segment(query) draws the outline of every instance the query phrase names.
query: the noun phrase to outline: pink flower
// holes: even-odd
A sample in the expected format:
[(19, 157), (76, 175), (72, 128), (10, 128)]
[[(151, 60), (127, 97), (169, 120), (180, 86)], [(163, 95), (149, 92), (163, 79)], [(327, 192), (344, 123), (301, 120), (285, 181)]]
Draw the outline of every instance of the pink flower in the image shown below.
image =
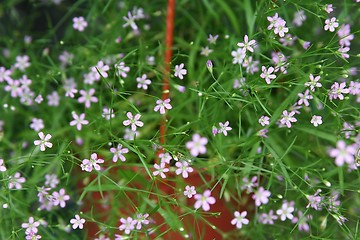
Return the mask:
[(169, 168), (166, 168), (165, 166), (165, 162), (161, 162), (160, 165), (156, 164), (155, 162), (154, 167), (157, 170), (153, 172), (154, 177), (155, 176), (160, 175), (162, 179), (163, 178), (166, 178), (166, 175), (163, 173), (169, 172)]
[(262, 126), (266, 126), (270, 124), (269, 120), (271, 119), (267, 116), (261, 116), (259, 120), (258, 121)]
[(116, 76), (121, 76), (119, 77), (125, 78), (127, 77), (127, 73), (130, 71), (130, 67), (127, 66), (126, 67), (124, 62), (121, 62), (118, 64), (113, 65), (115, 66), (116, 72), (115, 71)]
[(65, 200), (66, 201), (67, 201), (71, 198), (70, 197), (69, 195), (66, 195), (65, 191), (63, 188), (58, 191), (60, 192), (56, 192), (56, 191), (52, 193), (53, 201), (53, 205), (55, 206), (60, 205), (61, 208), (64, 208), (66, 204)]
[(281, 221), (285, 221), (287, 218), (291, 220), (292, 218), (293, 220), (293, 216), (292, 212), (294, 212), (294, 207), (290, 204), (287, 202), (283, 202), (283, 203), (280, 210), (279, 208), (276, 212), (276, 214), (280, 216)]
[(92, 153), (90, 159), (85, 159), (83, 160), (81, 165), (80, 165), (83, 171), (84, 170), (88, 172), (90, 172), (94, 169), (93, 168), (98, 171), (100, 171), (101, 170), (100, 163), (104, 163), (104, 160), (98, 157), (96, 153)]
[(316, 210), (321, 210), (322, 208), (322, 203), (321, 203), (323, 199), (323, 197), (317, 195), (321, 192), (321, 189), (319, 189), (314, 193), (316, 194), (307, 196), (307, 198), (309, 202), (307, 206), (305, 207), (307, 208), (311, 207), (310, 206)]
[(80, 93), (82, 96), (78, 98), (78, 102), (81, 103), (85, 103), (85, 107), (88, 108), (90, 108), (91, 104), (91, 102), (98, 102), (98, 98), (94, 96), (93, 96), (95, 92), (95, 89), (91, 88), (87, 93), (85, 90), (80, 90)]
[(13, 189), (15, 187), (17, 189), (21, 189), (22, 187), (22, 183), (25, 183), (26, 179), (23, 177), (20, 176), (22, 175), (18, 172), (17, 171), (14, 175), (9, 177), (9, 181), (8, 186), (9, 189)]
[(91, 71), (95, 73), (94, 74), (96, 80), (99, 80), (101, 77), (106, 78), (108, 77), (108, 73), (106, 72), (111, 68), (107, 65), (103, 63), (105, 62), (101, 61), (99, 61), (96, 66), (92, 67), (91, 70)]
[(271, 80), (276, 78), (276, 75), (275, 74), (271, 74), (273, 73), (275, 69), (273, 67), (269, 67), (267, 70), (265, 66), (262, 66), (262, 73), (260, 75), (261, 78), (265, 79), (266, 83), (269, 84), (271, 83)]
[(190, 164), (186, 161), (183, 161), (179, 162), (181, 161), (177, 162), (176, 163), (175, 165), (178, 169), (174, 172), (178, 175), (182, 174), (183, 178), (188, 178), (188, 173), (193, 172), (193, 168), (188, 165)]
[(247, 211), (244, 211), (240, 213), (241, 212), (235, 211), (234, 214), (235, 218), (233, 220), (232, 218), (231, 224), (233, 225), (237, 225), (235, 226), (239, 229), (241, 229), (243, 224), (246, 225), (250, 222), (249, 221), (247, 218), (245, 218), (247, 214)]
[(286, 32), (288, 32), (288, 28), (286, 26), (286, 21), (281, 18), (279, 18), (274, 25), (275, 29), (274, 27), (274, 33), (279, 35), (280, 37), (284, 37)]
[(331, 90), (329, 92), (329, 98), (330, 100), (339, 98), (339, 100), (344, 100), (344, 95), (342, 94), (347, 94), (351, 91), (350, 90), (346, 88), (346, 82), (343, 82), (339, 84), (338, 82), (334, 82), (332, 86), (331, 85)]
[(195, 200), (197, 200), (195, 203), (194, 207), (195, 209), (199, 209), (201, 206), (204, 211), (209, 211), (210, 209), (210, 205), (215, 204), (216, 200), (215, 198), (211, 196), (211, 191), (209, 190), (205, 190), (203, 194), (196, 194), (194, 197)]
[(163, 101), (160, 99), (156, 101), (156, 105), (157, 104), (154, 108), (155, 113), (156, 112), (160, 110), (160, 114), (165, 114), (166, 109), (172, 109), (172, 106), (170, 104), (170, 99), (168, 98)]
[(150, 223), (148, 219), (146, 219), (150, 216), (149, 215), (148, 213), (143, 214), (139, 213), (138, 215), (137, 213), (137, 216), (135, 220), (136, 222), (136, 229), (139, 230), (142, 228), (142, 225), (148, 225)]
[(16, 56), (16, 62), (14, 66), (16, 68), (23, 72), (26, 71), (24, 70), (30, 66), (29, 60), (29, 56), (25, 55), (21, 56)]
[(274, 220), (277, 220), (278, 218), (278, 216), (273, 214), (275, 213), (272, 211), (274, 210), (270, 210), (268, 214), (266, 213), (262, 213), (259, 217), (259, 221), (263, 224), (268, 224), (272, 225), (274, 224)]
[(149, 85), (151, 84), (151, 80), (147, 79), (147, 75), (145, 74), (144, 73), (141, 77), (137, 77), (136, 79), (137, 83), (138, 81), (137, 88), (141, 89), (142, 88), (145, 90), (147, 90)]
[(71, 219), (70, 222), (72, 224), (72, 228), (74, 229), (79, 228), (79, 229), (83, 229), (83, 224), (85, 223), (85, 219), (79, 218), (81, 217), (77, 214), (76, 214), (74, 219)]
[(114, 161), (112, 162), (117, 162), (119, 158), (122, 162), (123, 162), (127, 161), (126, 160), (125, 156), (123, 154), (127, 153), (129, 152), (128, 148), (123, 148), (121, 144), (118, 144), (117, 148), (111, 148), (110, 150), (114, 155), (112, 160)]
[(120, 220), (121, 224), (122, 223), (119, 227), (120, 232), (121, 231), (125, 231), (125, 234), (130, 234), (131, 230), (133, 230), (135, 228), (136, 220), (134, 220), (130, 217), (126, 218), (128, 219), (122, 218)]
[(326, 4), (324, 8), (324, 11), (328, 12), (326, 13), (331, 13), (333, 10), (333, 5), (331, 4)]
[(236, 51), (232, 51), (231, 54), (233, 58), (233, 59), (232, 63), (235, 64), (240, 64), (238, 65), (242, 64), (246, 56), (242, 49), (240, 48), (239, 47)]
[(167, 153), (161, 153), (160, 152), (159, 157), (162, 163), (163, 162), (169, 164), (170, 164), (170, 162), (172, 158), (172, 157), (169, 153), (165, 152)]
[(42, 119), (33, 118), (32, 121), (31, 125), (30, 123), (30, 129), (31, 127), (34, 131), (38, 132), (44, 128), (44, 124)]
[(247, 50), (251, 52), (254, 52), (253, 46), (257, 43), (256, 42), (255, 40), (250, 40), (249, 42), (248, 37), (246, 34), (244, 37), (244, 43), (241, 43), (243, 42), (237, 44), (238, 47), (242, 48), (242, 52), (244, 52), (245, 54), (246, 50)]
[(73, 20), (73, 27), (76, 31), (77, 30), (81, 32), (85, 30), (84, 29), (87, 27), (88, 23), (85, 21), (84, 17), (80, 16), (81, 17), (74, 17)]
[(270, 23), (270, 25), (266, 28), (269, 30), (270, 30), (274, 27), (276, 22), (277, 22), (279, 18), (278, 13), (274, 13), (276, 14), (272, 17), (268, 16), (267, 19)]
[(270, 197), (271, 193), (270, 191), (266, 190), (262, 187), (261, 187), (256, 191), (252, 197), (255, 201), (255, 205), (258, 206), (260, 206), (262, 204), (267, 204), (269, 200), (267, 199)]
[(184, 63), (179, 64), (181, 65), (176, 65), (175, 68), (174, 73), (175, 71), (174, 76), (177, 77), (182, 80), (183, 79), (183, 75), (186, 75), (187, 74), (187, 70), (184, 67)]
[(22, 223), (21, 227), (26, 229), (26, 233), (27, 232), (37, 233), (38, 231), (38, 227), (40, 226), (40, 222), (36, 221), (35, 222), (33, 217), (29, 217), (28, 222), (29, 223)]
[(322, 85), (320, 82), (319, 84), (320, 76), (317, 76), (314, 78), (313, 74), (310, 74), (309, 76), (310, 82), (306, 82), (304, 85), (311, 88), (309, 89), (313, 92), (315, 91), (315, 87), (320, 88), (318, 87), (322, 87)]
[(303, 93), (298, 93), (299, 99), (297, 103), (299, 105), (305, 104), (303, 105), (308, 106), (309, 106), (309, 101), (307, 101), (313, 99), (313, 96), (310, 94), (308, 89)]
[(287, 110), (284, 110), (283, 113), (281, 120), (280, 118), (280, 123), (283, 124), (284, 124), (289, 128), (291, 128), (292, 125), (290, 124), (293, 122), (297, 122), (297, 119), (294, 117), (293, 117), (295, 114), (294, 110), (293, 112), (292, 110), (289, 114)]
[(335, 27), (336, 29), (339, 25), (339, 23), (337, 21), (336, 17), (332, 17), (331, 19), (326, 19), (325, 22), (324, 30), (326, 31), (330, 30), (328, 31), (333, 32), (335, 31)]
[(186, 147), (189, 151), (190, 149), (190, 154), (195, 157), (196, 157), (200, 154), (205, 154), (207, 150), (205, 146), (208, 142), (208, 139), (204, 137), (202, 137), (198, 134), (194, 134), (192, 137), (192, 141), (187, 142), (186, 145)]
[(192, 196), (196, 194), (195, 186), (189, 186), (188, 184), (185, 188), (184, 195), (188, 197), (188, 198), (192, 198)]
[(131, 112), (127, 112), (127, 114), (126, 114), (128, 118), (128, 120), (123, 121), (123, 125), (126, 126), (131, 125), (131, 129), (134, 133), (136, 131), (137, 127), (141, 127), (145, 124), (139, 120), (141, 117), (141, 115), (140, 114), (136, 114), (134, 117), (133, 114)]
[(34, 145), (37, 146), (39, 145), (40, 147), (40, 151), (45, 151), (45, 147), (52, 148), (52, 143), (48, 141), (50, 140), (52, 136), (50, 134), (46, 134), (46, 137), (43, 132), (39, 132), (38, 135), (40, 138), (40, 140), (36, 140), (34, 141)]
[(330, 157), (336, 158), (335, 159), (335, 164), (340, 167), (344, 165), (344, 163), (351, 164), (355, 161), (356, 148), (352, 145), (347, 146), (344, 140), (339, 140), (336, 145), (338, 147), (330, 149), (329, 153)]
[(85, 120), (85, 113), (81, 113), (79, 117), (73, 110), (72, 115), (74, 119), (74, 120), (70, 122), (70, 126), (74, 126), (76, 125), (77, 130), (81, 131), (82, 125), (87, 125), (89, 123), (88, 120)]
[(218, 133), (223, 133), (225, 137), (226, 135), (227, 137), (227, 131), (233, 130), (232, 129), (229, 125), (229, 121), (224, 122), (226, 123), (221, 123), (220, 121), (219, 125), (220, 127), (217, 132)]
[(4, 166), (4, 160), (2, 159), (0, 159), (0, 172), (4, 172), (8, 169)]
[(322, 124), (322, 117), (320, 116), (314, 115), (311, 120), (310, 122), (316, 127)]

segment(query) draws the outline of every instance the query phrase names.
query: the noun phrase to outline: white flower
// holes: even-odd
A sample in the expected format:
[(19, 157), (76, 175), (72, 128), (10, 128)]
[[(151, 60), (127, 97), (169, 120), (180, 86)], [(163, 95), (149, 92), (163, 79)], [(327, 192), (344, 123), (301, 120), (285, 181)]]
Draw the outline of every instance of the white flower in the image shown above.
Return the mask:
[(48, 141), (50, 140), (52, 136), (49, 134), (48, 134), (45, 136), (43, 132), (39, 132), (38, 135), (40, 138), (40, 140), (36, 140), (34, 141), (34, 145), (36, 145), (36, 146), (40, 145), (40, 151), (45, 151), (45, 147), (52, 148), (52, 143)]
[(74, 229), (79, 228), (79, 229), (83, 229), (83, 224), (85, 223), (85, 219), (80, 218), (80, 216), (76, 214), (74, 219), (71, 219), (70, 222), (72, 224), (72, 228)]
[(235, 218), (233, 220), (232, 218), (231, 224), (233, 225), (237, 225), (235, 226), (239, 229), (241, 229), (243, 224), (246, 225), (249, 223), (249, 220), (245, 218), (247, 214), (247, 211), (244, 211), (240, 213), (241, 212), (235, 211), (234, 214)]
[(184, 63), (179, 64), (181, 65), (176, 65), (175, 68), (174, 72), (175, 70), (174, 76), (177, 77), (182, 80), (183, 79), (183, 75), (186, 75), (187, 74), (187, 70), (185, 69), (184, 68)]

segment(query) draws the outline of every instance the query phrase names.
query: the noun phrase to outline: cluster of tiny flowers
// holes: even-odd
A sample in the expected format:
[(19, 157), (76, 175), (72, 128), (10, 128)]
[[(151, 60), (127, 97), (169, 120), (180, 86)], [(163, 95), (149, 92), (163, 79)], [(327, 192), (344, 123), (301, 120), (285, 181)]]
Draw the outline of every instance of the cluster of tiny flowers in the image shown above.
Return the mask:
[(230, 131), (233, 129), (228, 125), (230, 124), (229, 121), (224, 122), (226, 123), (219, 122), (219, 128), (216, 128), (215, 125), (212, 129), (212, 132), (214, 136), (218, 134), (222, 134), (221, 133), (225, 136), (229, 135), (228, 134), (228, 131)]
[(281, 36), (279, 37), (284, 37), (286, 32), (287, 34), (289, 30), (286, 26), (286, 22), (283, 18), (279, 17), (278, 13), (275, 14), (275, 15), (271, 17), (267, 17), (267, 19), (270, 23), (270, 25), (266, 28), (269, 30), (273, 29), (273, 30), (275, 34)]
[(119, 227), (120, 232), (121, 231), (124, 231), (125, 234), (130, 234), (132, 230), (137, 229), (135, 230), (139, 230), (143, 228), (142, 227), (149, 224), (151, 222), (148, 220), (149, 214), (147, 213), (143, 214), (138, 214), (137, 213), (136, 218), (133, 219), (132, 217), (122, 218), (119, 220), (121, 224)]
[[(155, 163), (154, 166), (155, 171), (153, 171), (153, 175), (155, 176), (159, 175), (162, 178), (166, 178), (165, 172), (166, 173), (170, 171), (169, 167), (166, 166), (169, 165), (171, 160), (173, 159), (169, 153), (162, 153), (158, 155), (160, 159), (160, 164)], [(175, 165), (177, 168), (175, 171), (176, 175), (182, 175), (183, 178), (188, 178), (190, 173), (194, 171), (187, 160), (183, 159), (178, 160), (176, 157), (176, 161)]]
[(51, 211), (54, 207), (59, 206), (61, 207), (59, 208), (65, 208), (66, 204), (66, 201), (70, 200), (70, 196), (66, 194), (65, 189), (62, 188), (58, 191), (53, 190), (56, 188), (60, 181), (59, 180), (55, 174), (46, 174), (45, 177), (45, 182), (43, 186), (42, 187), (38, 187), (38, 200), (40, 204), (39, 209), (42, 210)]
[(233, 59), (232, 63), (242, 65), (242, 67), (246, 68), (246, 72), (252, 74), (259, 71), (258, 65), (260, 61), (255, 61), (252, 56), (249, 56), (249, 53), (254, 53), (254, 48), (257, 44), (255, 40), (253, 39), (249, 41), (249, 39), (248, 35), (244, 35), (244, 42), (240, 42), (236, 44), (238, 47), (236, 51), (232, 51), (231, 54), (233, 58)]

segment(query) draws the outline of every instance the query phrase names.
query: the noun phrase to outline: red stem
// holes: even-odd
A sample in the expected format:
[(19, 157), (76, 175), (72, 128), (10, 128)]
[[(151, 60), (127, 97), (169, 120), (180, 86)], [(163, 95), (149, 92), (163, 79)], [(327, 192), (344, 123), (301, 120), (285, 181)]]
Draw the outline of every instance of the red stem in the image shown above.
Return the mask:
[[(169, 98), (170, 86), (169, 81), (171, 60), (172, 56), (173, 35), (174, 31), (174, 26), (175, 4), (175, 0), (168, 0), (167, 16), (166, 21), (166, 29), (165, 44), (164, 65), (164, 69), (163, 73), (164, 79), (163, 78), (162, 99), (163, 101), (168, 98)], [(166, 125), (166, 119), (165, 117), (161, 119), (160, 129), (160, 133), (159, 140), (161, 145), (165, 145)]]

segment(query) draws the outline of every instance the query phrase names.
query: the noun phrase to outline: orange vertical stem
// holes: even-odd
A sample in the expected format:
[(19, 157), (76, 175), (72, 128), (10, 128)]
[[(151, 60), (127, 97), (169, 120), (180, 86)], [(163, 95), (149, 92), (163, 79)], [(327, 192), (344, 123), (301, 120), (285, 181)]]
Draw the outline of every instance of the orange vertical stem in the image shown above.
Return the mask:
[[(173, 36), (174, 32), (174, 26), (175, 4), (175, 0), (168, 0), (168, 1), (166, 24), (165, 48), (164, 58), (163, 85), (162, 90), (162, 100), (169, 98), (170, 88), (169, 80), (172, 55)], [(160, 130), (160, 136), (159, 140), (161, 145), (165, 144), (166, 126), (166, 119), (165, 117), (161, 119)]]

